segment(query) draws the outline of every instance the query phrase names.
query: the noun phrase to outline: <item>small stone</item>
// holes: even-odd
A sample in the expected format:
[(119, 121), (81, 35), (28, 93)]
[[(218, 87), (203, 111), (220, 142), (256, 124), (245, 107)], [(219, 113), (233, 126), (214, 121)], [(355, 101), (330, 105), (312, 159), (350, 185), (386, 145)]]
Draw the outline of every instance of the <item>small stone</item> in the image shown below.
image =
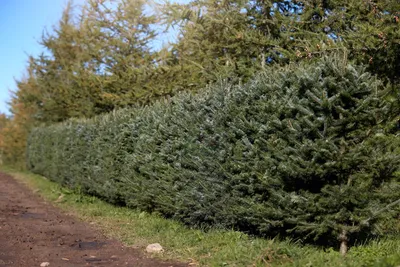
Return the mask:
[(114, 261), (118, 260), (118, 257), (115, 255), (113, 255), (110, 257), (112, 261)]
[(61, 203), (62, 202), (65, 195), (63, 194), (61, 194), (57, 199), (55, 202), (57, 203)]
[(50, 263), (48, 262), (42, 262), (40, 265), (40, 267), (46, 267), (50, 265)]
[(162, 246), (158, 243), (153, 243), (155, 244), (151, 244), (146, 247), (146, 251), (149, 253), (159, 253), (164, 251)]

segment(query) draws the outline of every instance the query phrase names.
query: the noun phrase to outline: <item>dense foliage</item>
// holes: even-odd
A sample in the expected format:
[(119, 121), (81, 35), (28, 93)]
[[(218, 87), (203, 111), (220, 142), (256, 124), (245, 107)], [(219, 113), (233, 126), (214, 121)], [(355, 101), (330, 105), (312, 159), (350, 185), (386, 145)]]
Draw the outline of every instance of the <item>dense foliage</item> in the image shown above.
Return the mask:
[[(353, 62), (366, 64), (369, 72), (376, 74), (385, 82), (391, 82), (394, 91), (399, 91), (400, 33), (399, 15), (400, 5), (397, 0), (384, 1), (358, 0), (345, 1), (341, 0), (268, 1), (240, 0), (205, 0), (191, 1), (184, 4), (174, 3), (157, 4), (142, 0), (88, 0), (82, 7), (76, 8), (71, 3), (67, 5), (57, 25), (44, 33), (40, 41), (43, 47), (43, 54), (30, 56), (25, 76), (18, 80), (10, 105), (10, 121), (4, 132), (0, 134), (1, 152), (8, 163), (23, 162), (26, 137), (31, 127), (41, 124), (49, 124), (73, 118), (88, 118), (120, 108), (147, 105), (161, 99), (168, 99), (180, 91), (200, 91), (209, 84), (225, 78), (235, 84), (248, 81), (258, 72), (273, 67), (301, 61), (309, 62), (341, 50), (346, 50), (348, 58)], [(179, 30), (177, 41), (163, 47), (154, 45), (163, 41), (163, 30), (169, 26)], [(18, 138), (11, 133), (18, 132)]]
[(394, 204), (400, 197), (399, 178), (394, 175), (400, 163), (400, 155), (396, 150), (399, 137), (388, 133), (384, 127), (391, 119), (390, 110), (391, 102), (386, 87), (362, 68), (337, 60), (326, 59), (313, 64), (296, 66), (266, 72), (245, 85), (233, 86), (223, 83), (195, 96), (186, 93), (171, 99), (170, 103), (159, 102), (144, 108), (118, 111), (86, 120), (71, 120), (64, 123), (33, 130), (28, 143), (28, 165), (31, 170), (60, 183), (129, 207), (160, 213), (191, 225), (212, 225), (235, 228), (260, 235), (289, 235), (308, 240), (323, 238), (334, 242), (340, 236), (343, 242), (354, 235), (373, 233), (400, 210)]
[(220, 77), (246, 80), (252, 77), (254, 73), (271, 65), (302, 61), (309, 61), (342, 49), (349, 50), (348, 58), (358, 63), (367, 64), (369, 71), (393, 82), (399, 80), (400, 67), (399, 63), (400, 5), (399, 1), (341, 0), (318, 1), (312, 0), (291, 1), (285, 0), (272, 1), (256, 0), (252, 1), (244, 0), (199, 0), (184, 4), (170, 4), (166, 12), (168, 21), (182, 25), (182, 38), (172, 47), (178, 52), (180, 60), (202, 74), (196, 81), (203, 85), (210, 81), (217, 81)]

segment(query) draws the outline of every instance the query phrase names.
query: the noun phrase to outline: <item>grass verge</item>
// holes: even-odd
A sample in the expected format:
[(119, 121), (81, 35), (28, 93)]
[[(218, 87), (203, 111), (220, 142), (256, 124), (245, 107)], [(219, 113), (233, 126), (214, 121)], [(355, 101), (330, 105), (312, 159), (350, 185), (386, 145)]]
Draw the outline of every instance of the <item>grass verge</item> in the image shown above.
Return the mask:
[(67, 212), (83, 220), (93, 224), (109, 237), (118, 239), (128, 246), (135, 246), (143, 250), (150, 243), (159, 243), (165, 248), (165, 252), (157, 257), (188, 262), (192, 266), (313, 266), (317, 267), (334, 266), (358, 267), (363, 266), (390, 267), (400, 266), (400, 236), (371, 241), (367, 244), (351, 248), (346, 257), (341, 257), (338, 252), (332, 249), (324, 249), (298, 244), (292, 241), (284, 240), (255, 238), (236, 231), (222, 230), (217, 229), (205, 232), (198, 229), (193, 229), (174, 221), (165, 219), (158, 215), (111, 205), (97, 198), (83, 195), (78, 191), (71, 191), (41, 176), (24, 171), (18, 171), (9, 167), (1, 166), (1, 171), (9, 174), (32, 189), (45, 199)]

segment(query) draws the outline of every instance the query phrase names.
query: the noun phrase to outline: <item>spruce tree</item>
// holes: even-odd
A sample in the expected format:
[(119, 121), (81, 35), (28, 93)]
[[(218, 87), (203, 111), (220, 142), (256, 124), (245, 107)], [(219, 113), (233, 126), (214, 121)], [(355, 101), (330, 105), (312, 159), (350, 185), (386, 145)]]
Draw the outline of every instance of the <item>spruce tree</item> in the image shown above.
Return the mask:
[(341, 243), (341, 252), (346, 253), (349, 238), (363, 232), (374, 233), (375, 222), (387, 208), (400, 204), (399, 180), (392, 175), (399, 166), (400, 158), (396, 146), (397, 137), (388, 137), (384, 130), (384, 124), (390, 117), (390, 102), (383, 100), (389, 91), (379, 81), (361, 68), (343, 64), (339, 59), (329, 59), (313, 67), (308, 67), (304, 74), (284, 73), (285, 84), (281, 92), (275, 94), (272, 100), (275, 104), (274, 112), (264, 130), (269, 137), (267, 143), (269, 154), (265, 160), (265, 173), (262, 180), (268, 193), (268, 205), (279, 212), (278, 220), (270, 221), (271, 225), (281, 225), (293, 234), (316, 239), (335, 234)]

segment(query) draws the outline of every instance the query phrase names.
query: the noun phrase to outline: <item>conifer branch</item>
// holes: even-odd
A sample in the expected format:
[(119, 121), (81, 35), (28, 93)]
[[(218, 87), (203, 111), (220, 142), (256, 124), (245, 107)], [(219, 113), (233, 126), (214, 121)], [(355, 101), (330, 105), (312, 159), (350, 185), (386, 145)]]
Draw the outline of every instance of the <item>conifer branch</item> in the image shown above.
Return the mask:
[(372, 216), (367, 219), (363, 221), (362, 220), (362, 224), (368, 224), (370, 220), (374, 219), (376, 217), (382, 213), (382, 212), (386, 211), (392, 207), (398, 204), (400, 205), (400, 199), (397, 200), (389, 204), (383, 208), (374, 213)]

